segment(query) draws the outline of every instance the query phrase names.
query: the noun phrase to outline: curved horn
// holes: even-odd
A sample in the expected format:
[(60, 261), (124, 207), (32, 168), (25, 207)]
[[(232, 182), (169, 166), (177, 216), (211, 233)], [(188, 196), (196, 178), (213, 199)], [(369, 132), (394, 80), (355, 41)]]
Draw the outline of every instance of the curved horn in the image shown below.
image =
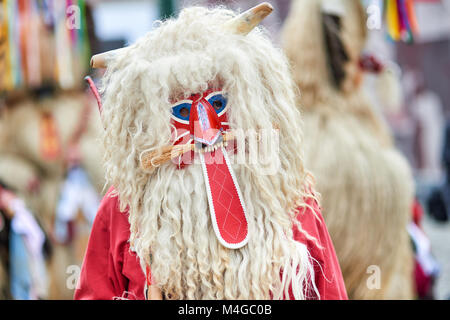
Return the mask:
[(92, 68), (106, 68), (108, 60), (109, 60), (114, 57), (117, 53), (126, 48), (121, 48), (119, 49), (111, 50), (106, 52), (94, 55), (91, 59), (90, 64)]
[(229, 21), (225, 23), (224, 27), (232, 33), (246, 35), (262, 21), (266, 17), (273, 11), (272, 5), (266, 2), (264, 2), (242, 13)]

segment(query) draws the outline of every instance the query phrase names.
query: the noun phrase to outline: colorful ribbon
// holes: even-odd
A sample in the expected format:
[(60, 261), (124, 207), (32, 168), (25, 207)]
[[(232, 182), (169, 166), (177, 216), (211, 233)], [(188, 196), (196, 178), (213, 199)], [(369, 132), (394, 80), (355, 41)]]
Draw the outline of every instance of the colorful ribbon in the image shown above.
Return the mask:
[[(7, 92), (18, 89), (37, 88), (44, 84), (53, 83), (57, 88), (70, 89), (81, 85), (83, 76), (89, 68), (90, 49), (87, 32), (86, 19), (86, 0), (1, 0), (0, 5), (0, 92)], [(71, 21), (76, 21), (74, 27), (70, 27)], [(49, 64), (49, 59), (53, 59)]]
[(385, 0), (385, 15), (387, 32), (390, 38), (394, 41), (403, 41), (409, 43), (413, 42), (415, 36), (417, 36), (419, 30), (414, 7), (414, 0)]

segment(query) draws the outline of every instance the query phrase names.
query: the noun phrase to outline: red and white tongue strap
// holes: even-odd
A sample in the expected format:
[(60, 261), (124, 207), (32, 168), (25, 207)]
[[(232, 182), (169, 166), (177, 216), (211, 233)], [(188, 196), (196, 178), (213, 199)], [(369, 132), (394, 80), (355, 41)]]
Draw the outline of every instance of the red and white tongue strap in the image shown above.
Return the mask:
[(214, 151), (203, 153), (199, 153), (205, 181), (212, 223), (219, 242), (227, 248), (236, 249), (240, 248), (247, 244), (248, 240), (248, 225), (245, 207), (239, 186), (234, 175), (227, 153), (223, 146)]

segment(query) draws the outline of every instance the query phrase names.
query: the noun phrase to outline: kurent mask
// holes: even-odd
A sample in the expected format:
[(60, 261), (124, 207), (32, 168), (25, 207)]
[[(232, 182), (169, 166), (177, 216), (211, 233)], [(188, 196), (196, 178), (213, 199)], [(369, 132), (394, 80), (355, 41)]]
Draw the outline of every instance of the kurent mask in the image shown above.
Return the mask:
[[(162, 150), (150, 151), (141, 153), (141, 165), (143, 169), (150, 170), (171, 159), (181, 171), (185, 166), (190, 165), (195, 153), (199, 156), (204, 177), (213, 228), (220, 243), (227, 248), (236, 249), (240, 248), (247, 244), (248, 238), (248, 221), (244, 202), (225, 147), (227, 140), (231, 140), (233, 137), (229, 130), (227, 119), (227, 94), (219, 89), (210, 89), (206, 91), (195, 94), (184, 100), (178, 101), (172, 105), (171, 123), (174, 127), (172, 146), (168, 146)], [(246, 35), (268, 15), (273, 9), (269, 3), (263, 3), (243, 13), (225, 24), (224, 29), (232, 33)], [(91, 62), (92, 66), (98, 68), (106, 68), (107, 60), (112, 59), (117, 50), (94, 56)]]

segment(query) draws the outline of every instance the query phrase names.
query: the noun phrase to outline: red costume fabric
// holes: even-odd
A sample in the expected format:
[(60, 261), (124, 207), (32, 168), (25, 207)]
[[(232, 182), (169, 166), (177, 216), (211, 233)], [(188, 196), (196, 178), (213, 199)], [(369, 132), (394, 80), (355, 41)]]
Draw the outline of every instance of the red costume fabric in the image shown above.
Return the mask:
[[(145, 299), (145, 291), (146, 277), (140, 266), (138, 256), (131, 251), (129, 243), (130, 229), (127, 213), (120, 212), (118, 198), (109, 196), (111, 188), (102, 201), (97, 215), (93, 225), (80, 276), (74, 299), (79, 300), (108, 300), (120, 298), (141, 300)], [(306, 245), (313, 259), (315, 275), (315, 283), (322, 300), (333, 300), (348, 299), (341, 271), (332, 242), (319, 208), (315, 202), (309, 204), (314, 208), (314, 212), (309, 209), (305, 210), (299, 216), (302, 227), (313, 239), (309, 239), (298, 230), (294, 230), (294, 239)]]

